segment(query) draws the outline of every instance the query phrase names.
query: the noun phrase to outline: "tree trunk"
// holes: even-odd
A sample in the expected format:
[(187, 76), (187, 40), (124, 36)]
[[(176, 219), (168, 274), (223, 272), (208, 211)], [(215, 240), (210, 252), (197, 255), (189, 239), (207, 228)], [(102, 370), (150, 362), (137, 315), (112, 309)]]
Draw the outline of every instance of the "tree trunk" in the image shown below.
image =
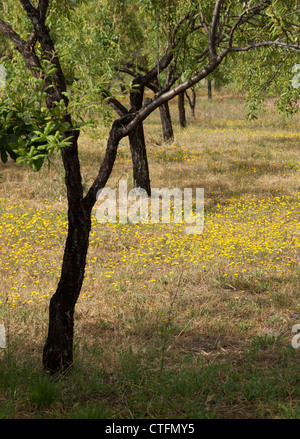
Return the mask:
[[(133, 178), (135, 187), (144, 189), (150, 197), (151, 193), (151, 189), (147, 156), (143, 125), (142, 122), (138, 127), (129, 134), (129, 139), (132, 158), (133, 168)], [(139, 82), (140, 78), (139, 76), (134, 79), (132, 84), (136, 86), (135, 90), (130, 93), (130, 98), (131, 108), (130, 112), (136, 112), (142, 108), (143, 102), (144, 88), (140, 86)]]
[(207, 80), (208, 88), (208, 99), (212, 99), (212, 82), (211, 80)]
[[(131, 120), (131, 115), (127, 115), (114, 122), (110, 133), (104, 158), (97, 177), (85, 197), (83, 197), (80, 168), (78, 157), (78, 131), (73, 132), (74, 136), (72, 145), (64, 147), (61, 152), (65, 171), (65, 180), (67, 189), (68, 207), (68, 233), (64, 253), (61, 275), (57, 289), (50, 301), (48, 334), (43, 353), (43, 365), (50, 373), (64, 372), (72, 365), (73, 357), (74, 313), (76, 303), (80, 293), (84, 277), (87, 253), (89, 245), (89, 236), (91, 228), (91, 215), (92, 209), (97, 199), (98, 190), (105, 186), (111, 173), (115, 161), (120, 138), (116, 134), (119, 128)], [(66, 132), (64, 136), (68, 137), (70, 133)]]
[(174, 140), (174, 135), (173, 131), (171, 115), (170, 114), (168, 102), (167, 102), (159, 107), (161, 122), (162, 126), (163, 136), (165, 142), (169, 142)]
[(191, 109), (192, 117), (195, 118), (195, 114), (196, 100), (196, 93), (194, 89), (191, 89), (192, 95), (192, 100), (186, 90), (185, 94), (187, 98)]
[(184, 96), (184, 92), (182, 92), (178, 94), (178, 102), (179, 120), (180, 124), (182, 128), (185, 128), (187, 124), (186, 119), (185, 109)]
[(83, 281), (86, 262), (86, 257), (89, 244), (89, 235), (91, 227), (91, 220), (90, 213), (86, 211), (75, 212), (69, 209), (68, 215), (69, 225), (68, 234), (65, 248), (60, 280), (56, 291), (50, 300), (48, 335), (43, 352), (43, 364), (46, 370), (52, 373), (60, 372), (64, 372), (73, 364), (73, 351), (74, 315), (75, 305), (80, 293)]
[(81, 290), (83, 280), (91, 226), (91, 209), (84, 206), (80, 167), (78, 156), (78, 143), (79, 131), (71, 131), (63, 134), (67, 138), (71, 133), (73, 136), (72, 144), (62, 149), (62, 156), (65, 172), (65, 181), (67, 189), (68, 209), (68, 233), (64, 251), (63, 261), (60, 280), (56, 291), (50, 300), (48, 336), (43, 351), (43, 364), (46, 370), (52, 373), (65, 371), (72, 364), (73, 356), (73, 336), (74, 314), (75, 305)]
[(141, 124), (129, 134), (129, 139), (132, 159), (133, 167), (133, 174), (134, 186), (145, 190), (150, 197), (151, 193), (151, 188), (150, 181), (148, 164), (146, 148), (144, 134), (143, 124)]

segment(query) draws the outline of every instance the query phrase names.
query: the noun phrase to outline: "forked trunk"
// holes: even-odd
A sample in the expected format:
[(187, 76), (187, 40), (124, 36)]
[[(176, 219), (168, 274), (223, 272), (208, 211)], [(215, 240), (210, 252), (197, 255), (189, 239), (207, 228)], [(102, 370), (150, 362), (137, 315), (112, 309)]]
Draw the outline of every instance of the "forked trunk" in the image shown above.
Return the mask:
[(195, 120), (195, 116), (196, 98), (196, 93), (194, 89), (191, 89), (192, 97), (191, 99), (187, 91), (186, 90), (185, 94), (187, 98), (191, 109), (192, 116)]
[(87, 208), (83, 203), (83, 199), (80, 168), (78, 157), (78, 143), (79, 131), (73, 131), (65, 134), (66, 138), (69, 134), (73, 134), (73, 140), (71, 145), (62, 149), (62, 157), (65, 170), (65, 180), (67, 189), (68, 207), (68, 233), (64, 251), (63, 261), (60, 280), (56, 291), (50, 300), (48, 336), (43, 351), (43, 364), (46, 370), (52, 373), (65, 371), (72, 363), (73, 357), (73, 337), (74, 315), (75, 305), (81, 290), (83, 280), (91, 226), (91, 208)]
[(91, 215), (92, 209), (97, 199), (98, 190), (105, 186), (110, 175), (115, 161), (120, 138), (116, 135), (117, 129), (131, 119), (130, 115), (125, 117), (120, 121), (115, 121), (111, 130), (105, 155), (97, 177), (85, 197), (83, 197), (79, 162), (78, 157), (78, 131), (73, 131), (73, 144), (62, 149), (62, 158), (64, 164), (68, 203), (68, 233), (64, 253), (60, 280), (56, 291), (50, 301), (48, 334), (43, 353), (43, 364), (46, 370), (52, 373), (64, 372), (72, 365), (73, 356), (74, 315), (75, 305), (80, 293), (84, 277), (87, 253), (89, 245), (89, 236), (91, 228)]

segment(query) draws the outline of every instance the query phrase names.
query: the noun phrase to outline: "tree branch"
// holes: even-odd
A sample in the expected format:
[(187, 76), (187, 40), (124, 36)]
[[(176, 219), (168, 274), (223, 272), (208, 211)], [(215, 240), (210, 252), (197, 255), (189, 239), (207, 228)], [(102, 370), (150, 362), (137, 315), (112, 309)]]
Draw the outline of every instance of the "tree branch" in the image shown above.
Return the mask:
[(149, 71), (148, 73), (143, 76), (141, 84), (142, 86), (146, 86), (155, 78), (157, 78), (159, 72), (161, 72), (167, 68), (172, 61), (174, 57), (174, 50), (178, 43), (176, 40), (176, 35), (179, 29), (183, 22), (190, 18), (190, 13), (187, 13), (177, 22), (169, 39), (169, 43), (164, 54), (157, 64), (156, 64), (154, 68)]
[(182, 92), (184, 92), (203, 79), (216, 69), (216, 68), (222, 61), (225, 55), (219, 55), (208, 63), (208, 65), (198, 72), (195, 75), (171, 89), (170, 90), (156, 96), (145, 106), (141, 109), (135, 113), (133, 118), (127, 125), (120, 128), (120, 134), (121, 138), (127, 136), (129, 132), (136, 128), (139, 124), (149, 116), (155, 109), (159, 107), (163, 104), (172, 99)]
[(106, 101), (117, 113), (117, 114), (121, 117), (127, 114), (128, 112), (128, 111), (125, 106), (123, 106), (121, 102), (120, 102), (114, 97), (106, 90), (102, 90), (102, 95)]
[(39, 58), (36, 55), (34, 51), (34, 46), (36, 42), (36, 35), (34, 31), (31, 34), (27, 42), (20, 37), (6, 22), (0, 19), (0, 32), (10, 40), (14, 45), (15, 49), (19, 51), (25, 61), (26, 66), (36, 78), (40, 77), (40, 73), (37, 69), (41, 70), (42, 69)]
[(246, 46), (242, 47), (229, 47), (227, 48), (229, 52), (245, 52), (250, 50), (254, 48), (263, 47), (275, 46), (280, 47), (284, 49), (291, 50), (298, 52), (300, 52), (300, 48), (299, 46), (295, 44), (291, 44), (278, 41), (262, 41), (264, 42), (255, 43), (251, 43)]
[(6, 22), (1, 19), (0, 20), (0, 32), (12, 41), (16, 49), (20, 51), (25, 50), (26, 45), (26, 41), (21, 38)]
[(219, 23), (220, 15), (220, 11), (223, 1), (224, 0), (218, 0), (215, 2), (215, 6), (214, 10), (210, 29), (209, 34), (209, 48), (210, 54), (212, 59), (216, 58), (217, 54), (216, 49), (216, 36), (217, 28)]
[(39, 6), (40, 18), (44, 23), (45, 21), (47, 12), (49, 4), (49, 0), (40, 0), (39, 2)]

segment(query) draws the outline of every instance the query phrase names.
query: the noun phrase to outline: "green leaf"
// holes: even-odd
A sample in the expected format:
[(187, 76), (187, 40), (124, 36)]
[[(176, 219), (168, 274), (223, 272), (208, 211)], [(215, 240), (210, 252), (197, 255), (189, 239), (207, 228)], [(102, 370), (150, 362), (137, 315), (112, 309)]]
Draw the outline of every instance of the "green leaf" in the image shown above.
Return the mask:
[(31, 165), (34, 170), (38, 172), (41, 168), (43, 166), (44, 160), (45, 157), (43, 156), (38, 157), (40, 158), (34, 159), (34, 160)]

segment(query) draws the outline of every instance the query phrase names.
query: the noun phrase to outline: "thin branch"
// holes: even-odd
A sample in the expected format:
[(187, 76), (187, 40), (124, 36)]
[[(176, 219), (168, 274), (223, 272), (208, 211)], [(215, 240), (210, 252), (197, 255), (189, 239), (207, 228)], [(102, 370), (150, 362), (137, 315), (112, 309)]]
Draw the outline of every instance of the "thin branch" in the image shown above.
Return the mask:
[(227, 48), (229, 52), (243, 52), (248, 51), (254, 48), (275, 46), (280, 47), (284, 49), (300, 52), (300, 48), (298, 45), (294, 44), (290, 44), (278, 41), (263, 41), (263, 42), (247, 44), (249, 45), (242, 47), (229, 47)]
[(0, 20), (0, 32), (12, 41), (16, 49), (20, 51), (25, 50), (26, 45), (26, 41), (21, 38), (6, 22), (1, 19)]
[(158, 72), (162, 72), (164, 70), (169, 66), (173, 59), (174, 55), (174, 50), (177, 45), (179, 41), (176, 40), (176, 35), (179, 29), (183, 22), (189, 19), (190, 15), (191, 14), (187, 13), (179, 20), (174, 27), (170, 38), (169, 43), (164, 54), (156, 65), (145, 75), (143, 77), (141, 81), (141, 86), (145, 86), (155, 78), (157, 78)]
[(265, 82), (263, 86), (257, 96), (261, 96), (263, 92), (267, 89), (278, 74), (284, 65), (284, 64), (287, 59), (291, 54), (291, 52), (288, 52), (286, 56), (285, 56), (283, 60), (274, 73), (269, 80)]
[(36, 36), (35, 32), (32, 32), (27, 42), (20, 37), (6, 22), (0, 19), (0, 32), (10, 40), (14, 45), (15, 49), (20, 52), (25, 61), (26, 67), (30, 69), (31, 73), (36, 77), (38, 77), (41, 75), (37, 69), (41, 70), (41, 66), (39, 58), (36, 55), (33, 49), (36, 41)]
[(114, 97), (106, 90), (103, 90), (102, 92), (102, 96), (104, 97), (106, 101), (117, 113), (120, 117), (121, 117), (127, 114), (128, 112), (128, 111), (125, 106)]
[[(120, 65), (130, 69), (135, 70), (135, 67), (137, 67), (139, 71), (146, 74), (149, 71), (140, 65), (132, 62), (126, 61), (121, 61)], [(139, 74), (136, 71), (135, 75)]]
[[(207, 25), (205, 17), (203, 11), (203, 10), (200, 11), (201, 23), (207, 35), (209, 35), (210, 31), (209, 32), (208, 23)], [(202, 6), (200, 3), (200, 7)]]
[(247, 23), (250, 19), (254, 17), (260, 13), (270, 5), (270, 1), (267, 1), (253, 6), (244, 11), (237, 19), (233, 25), (228, 33), (229, 37), (228, 43), (228, 47), (231, 48), (232, 47), (233, 39), (236, 30), (243, 24)]
[(215, 2), (215, 6), (212, 19), (211, 26), (209, 33), (209, 48), (210, 54), (212, 59), (216, 58), (217, 55), (216, 50), (216, 34), (220, 16), (220, 11), (223, 1), (224, 0), (218, 0)]

